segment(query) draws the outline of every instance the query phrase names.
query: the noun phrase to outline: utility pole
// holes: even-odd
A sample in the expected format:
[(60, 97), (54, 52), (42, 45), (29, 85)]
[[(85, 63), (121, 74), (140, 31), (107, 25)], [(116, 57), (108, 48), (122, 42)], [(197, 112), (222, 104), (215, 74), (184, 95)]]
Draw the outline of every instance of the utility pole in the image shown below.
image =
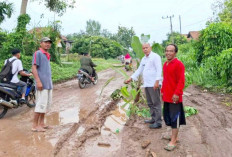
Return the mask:
[(181, 21), (181, 16), (179, 14), (179, 18), (180, 30), (180, 34), (182, 34)]
[(171, 33), (172, 43), (174, 44), (173, 30), (172, 27), (172, 19), (174, 16), (173, 14), (172, 16), (162, 17), (162, 19), (168, 19), (169, 18), (170, 19), (170, 23)]

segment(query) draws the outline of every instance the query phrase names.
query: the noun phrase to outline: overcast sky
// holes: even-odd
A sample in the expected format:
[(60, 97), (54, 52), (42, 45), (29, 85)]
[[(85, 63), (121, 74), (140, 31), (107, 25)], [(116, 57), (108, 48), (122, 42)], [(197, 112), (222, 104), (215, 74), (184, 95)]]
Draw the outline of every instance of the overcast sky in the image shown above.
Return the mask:
[[(77, 1), (74, 9), (68, 9), (66, 13), (61, 17), (58, 16), (46, 9), (43, 4), (39, 4), (36, 0), (29, 0), (27, 8), (27, 13), (31, 16), (31, 21), (27, 28), (30, 29), (36, 26), (46, 26), (49, 21), (60, 20), (62, 27), (61, 34), (66, 35), (72, 33), (77, 33), (81, 30), (85, 30), (87, 20), (92, 19), (100, 22), (101, 26), (111, 32), (116, 34), (118, 26), (133, 27), (139, 37), (142, 33), (151, 35), (151, 41), (159, 42), (160, 43), (167, 38), (166, 34), (170, 32), (170, 20), (161, 18), (174, 15), (173, 22), (173, 30), (180, 32), (179, 15), (181, 15), (182, 33), (186, 34), (190, 31), (196, 31), (205, 28), (205, 23), (212, 15), (212, 11), (211, 6), (215, 0), (75, 0)], [(17, 21), (17, 16), (20, 14), (21, 0), (3, 0), (14, 3), (14, 14), (10, 19), (6, 19), (0, 26), (3, 29), (9, 31), (16, 27)], [(44, 16), (41, 18), (42, 13)]]

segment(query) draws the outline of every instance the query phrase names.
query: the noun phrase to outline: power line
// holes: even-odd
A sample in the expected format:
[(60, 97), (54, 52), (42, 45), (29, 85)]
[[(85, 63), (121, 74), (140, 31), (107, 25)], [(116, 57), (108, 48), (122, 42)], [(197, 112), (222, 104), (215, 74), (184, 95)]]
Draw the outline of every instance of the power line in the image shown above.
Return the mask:
[(186, 27), (190, 26), (203, 22), (209, 18), (207, 18), (205, 19), (200, 21), (190, 24), (183, 26)]

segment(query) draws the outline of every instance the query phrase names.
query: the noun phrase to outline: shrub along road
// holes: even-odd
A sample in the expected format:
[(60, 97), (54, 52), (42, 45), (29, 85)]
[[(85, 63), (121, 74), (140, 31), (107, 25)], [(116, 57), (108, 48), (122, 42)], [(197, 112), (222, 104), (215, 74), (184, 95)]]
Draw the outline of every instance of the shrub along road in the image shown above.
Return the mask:
[[(168, 141), (161, 140), (161, 136), (169, 132), (163, 123), (163, 129), (155, 130), (151, 130), (143, 122), (143, 118), (132, 118), (119, 133), (115, 133), (115, 130), (103, 129), (104, 122), (116, 105), (109, 98), (110, 94), (117, 88), (123, 85), (124, 78), (113, 70), (109, 69), (99, 73), (99, 83), (95, 86), (91, 85), (82, 90), (78, 88), (78, 80), (72, 80), (59, 84), (55, 85), (53, 97), (53, 106), (47, 115), (46, 122), (54, 128), (42, 133), (35, 133), (30, 131), (34, 109), (30, 109), (25, 106), (21, 108), (9, 111), (5, 117), (0, 120), (0, 156), (61, 156), (59, 157), (68, 156), (95, 157), (105, 156), (108, 157), (115, 156), (128, 157), (144, 157), (146, 153), (146, 149), (142, 149), (140, 144), (147, 140), (152, 143), (147, 147), (159, 157), (184, 156), (212, 157), (223, 156), (227, 157), (231, 155), (232, 151), (231, 147), (232, 143), (232, 112), (231, 107), (228, 107), (224, 104), (231, 104), (232, 99), (230, 95), (215, 94), (204, 91), (194, 86), (191, 86), (185, 90), (184, 101), (184, 105), (188, 105), (197, 108), (199, 112), (197, 115), (187, 118), (187, 125), (180, 128), (180, 142), (177, 148), (174, 152), (166, 152), (163, 148)], [(113, 76), (117, 77), (104, 90), (102, 97), (98, 97), (102, 87), (107, 80)]]

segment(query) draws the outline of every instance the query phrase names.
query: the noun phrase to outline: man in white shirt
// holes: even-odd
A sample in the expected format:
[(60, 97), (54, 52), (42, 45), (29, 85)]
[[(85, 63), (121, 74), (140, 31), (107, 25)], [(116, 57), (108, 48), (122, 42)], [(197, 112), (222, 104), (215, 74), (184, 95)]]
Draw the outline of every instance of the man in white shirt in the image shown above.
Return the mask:
[(157, 54), (151, 51), (151, 47), (149, 43), (146, 43), (142, 45), (143, 51), (145, 55), (142, 59), (139, 67), (131, 77), (131, 78), (125, 81), (125, 83), (128, 83), (135, 79), (135, 82), (142, 73), (143, 77), (143, 78), (146, 96), (147, 102), (150, 109), (150, 111), (152, 119), (150, 120), (145, 120), (145, 123), (149, 123), (152, 124), (148, 127), (156, 129), (162, 127), (161, 112), (160, 88), (160, 87), (162, 79), (161, 75), (162, 73), (162, 68), (161, 57)]
[[(26, 103), (25, 99), (25, 95), (27, 87), (27, 84), (24, 82), (19, 80), (18, 77), (18, 73), (22, 76), (32, 76), (32, 74), (28, 74), (23, 71), (23, 68), (21, 60), (19, 60), (20, 56), (21, 56), (20, 54), (20, 50), (18, 49), (14, 49), (12, 50), (12, 54), (13, 56), (9, 59), (10, 63), (13, 59), (15, 61), (12, 64), (12, 74), (14, 74), (10, 82), (10, 84), (17, 86), (23, 87), (22, 88), (22, 98), (20, 99), (20, 103)], [(7, 62), (7, 60), (5, 60), (5, 65)]]

